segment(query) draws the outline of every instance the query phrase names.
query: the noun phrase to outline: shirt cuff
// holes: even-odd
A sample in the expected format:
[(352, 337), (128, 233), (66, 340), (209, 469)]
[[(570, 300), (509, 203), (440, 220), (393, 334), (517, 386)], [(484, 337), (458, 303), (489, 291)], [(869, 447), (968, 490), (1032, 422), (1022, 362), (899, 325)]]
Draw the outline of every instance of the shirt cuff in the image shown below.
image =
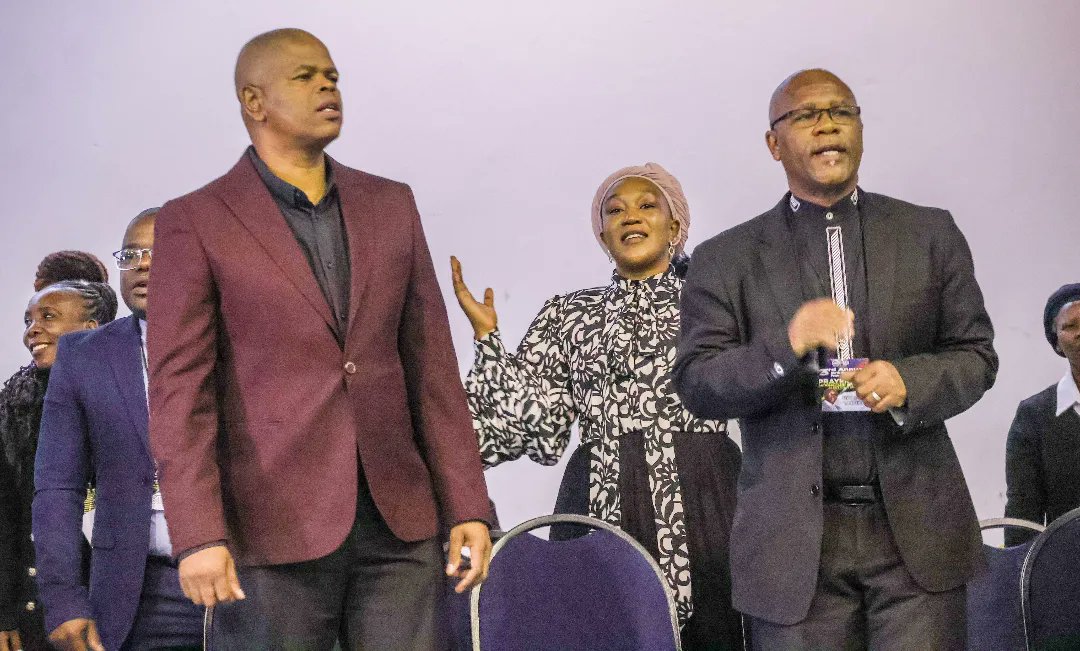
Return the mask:
[(474, 339), (474, 345), (477, 350), (487, 354), (487, 356), (500, 356), (503, 352), (504, 347), (501, 340), (501, 336), (497, 327), (480, 339)]
[(179, 553), (176, 557), (176, 561), (179, 563), (189, 556), (197, 552), (214, 547), (227, 546), (227, 540), (219, 540), (210, 542), (187, 549)]

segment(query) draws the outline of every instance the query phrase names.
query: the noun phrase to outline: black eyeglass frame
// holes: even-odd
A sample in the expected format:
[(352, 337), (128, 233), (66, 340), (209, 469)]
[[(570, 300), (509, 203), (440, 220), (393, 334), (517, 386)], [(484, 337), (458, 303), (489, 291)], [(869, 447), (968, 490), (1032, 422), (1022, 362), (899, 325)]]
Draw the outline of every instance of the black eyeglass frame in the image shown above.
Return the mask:
[[(778, 117), (770, 123), (770, 130), (774, 130), (777, 124), (799, 113), (805, 113), (808, 117), (811, 112), (815, 114), (814, 121), (806, 126), (812, 126), (819, 123), (823, 114), (828, 113), (831, 120), (838, 124), (849, 124), (861, 117), (861, 107), (857, 105), (840, 105), (836, 106), (823, 108), (798, 108), (787, 112)], [(838, 120), (835, 111), (849, 111), (852, 113), (850, 122), (845, 119)]]

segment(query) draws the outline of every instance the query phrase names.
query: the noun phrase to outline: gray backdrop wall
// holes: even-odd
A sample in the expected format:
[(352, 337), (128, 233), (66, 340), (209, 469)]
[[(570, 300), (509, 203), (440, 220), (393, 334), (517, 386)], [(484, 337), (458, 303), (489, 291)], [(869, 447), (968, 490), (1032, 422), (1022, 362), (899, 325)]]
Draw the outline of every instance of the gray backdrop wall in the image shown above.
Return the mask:
[[(977, 406), (949, 424), (981, 518), (1000, 515), (1004, 505), (1004, 437), (1018, 401), (1057, 380), (1066, 368), (1043, 341), (1040, 314), (1045, 297), (1063, 282), (1080, 280), (1077, 264), (1080, 113), (1079, 3), (1058, 0), (888, 3), (559, 0), (537, 3), (473, 0), (457, 2), (332, 2), (328, 0), (196, 0), (161, 2), (55, 0), (51, 2), (4, 2), (0, 10), (0, 53), (4, 66), (0, 189), (3, 205), (0, 371), (5, 376), (29, 360), (19, 335), (34, 268), (44, 253), (63, 248), (85, 248), (104, 259), (118, 246), (124, 224), (140, 210), (191, 190), (228, 170), (247, 144), (231, 85), (231, 67), (241, 43), (258, 32), (281, 26), (309, 28), (327, 43), (342, 73), (347, 126), (330, 153), (347, 164), (410, 183), (416, 192), (451, 313), (462, 372), (471, 361), (470, 329), (450, 293), (448, 256), (459, 255), (474, 289), (495, 287), (502, 331), (515, 344), (544, 300), (558, 292), (605, 283), (611, 270), (588, 230), (589, 205), (597, 184), (616, 167), (653, 160), (679, 176), (689, 196), (693, 218), (690, 245), (773, 206), (785, 189), (781, 167), (770, 159), (763, 142), (768, 94), (790, 71), (826, 66), (848, 80), (864, 109), (866, 151), (860, 183), (867, 189), (950, 209), (969, 239), (996, 329), (1002, 369), (996, 386)], [(487, 473), (504, 525), (550, 511), (561, 471), (522, 460)]]

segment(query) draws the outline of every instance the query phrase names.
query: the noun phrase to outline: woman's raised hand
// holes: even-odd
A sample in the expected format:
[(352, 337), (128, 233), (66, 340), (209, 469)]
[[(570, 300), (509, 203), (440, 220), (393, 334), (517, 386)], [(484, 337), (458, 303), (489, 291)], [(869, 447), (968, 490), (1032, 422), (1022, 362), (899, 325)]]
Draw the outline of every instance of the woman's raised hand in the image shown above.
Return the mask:
[(474, 331), (474, 337), (479, 340), (497, 328), (497, 316), (494, 306), (494, 293), (490, 287), (485, 289), (483, 303), (477, 301), (464, 282), (460, 262), (455, 256), (451, 256), (452, 280), (455, 294), (461, 308), (470, 321)]

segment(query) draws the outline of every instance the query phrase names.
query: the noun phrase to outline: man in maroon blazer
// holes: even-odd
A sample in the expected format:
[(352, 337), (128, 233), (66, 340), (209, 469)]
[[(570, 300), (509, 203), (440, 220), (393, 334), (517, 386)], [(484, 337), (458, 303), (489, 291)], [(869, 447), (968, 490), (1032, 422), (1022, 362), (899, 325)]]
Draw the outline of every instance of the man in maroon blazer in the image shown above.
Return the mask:
[[(440, 622), (442, 550), (438, 540), (440, 518), (451, 526), (448, 574), (462, 577), (459, 591), (483, 580), (490, 552), (487, 493), (441, 296), (411, 190), (406, 185), (347, 168), (325, 155), (323, 149), (338, 136), (343, 118), (337, 71), (326, 47), (310, 33), (290, 29), (261, 34), (243, 47), (236, 65), (236, 91), (252, 145), (232, 170), (203, 188), (167, 203), (159, 212), (148, 329), (151, 437), (182, 587), (193, 602), (214, 607), (215, 648), (276, 648), (329, 649), (339, 636), (344, 649), (430, 649), (445, 645)], [(459, 562), (463, 546), (471, 551), (472, 567)]]

